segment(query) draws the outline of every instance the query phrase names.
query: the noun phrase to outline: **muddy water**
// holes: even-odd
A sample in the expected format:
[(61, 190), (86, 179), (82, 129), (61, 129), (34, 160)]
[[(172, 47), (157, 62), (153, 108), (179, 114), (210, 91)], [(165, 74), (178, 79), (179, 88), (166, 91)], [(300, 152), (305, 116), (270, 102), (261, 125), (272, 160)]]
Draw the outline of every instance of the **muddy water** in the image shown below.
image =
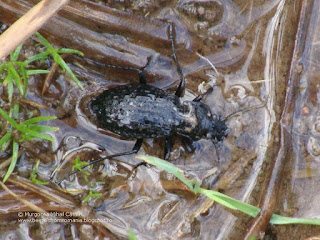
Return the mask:
[[(320, 125), (319, 112), (318, 41), (318, 3), (304, 5), (305, 1), (264, 0), (260, 1), (203, 0), (199, 1), (186, 0), (174, 1), (108, 1), (108, 6), (143, 17), (169, 20), (175, 22), (176, 52), (188, 82), (183, 100), (189, 100), (214, 85), (214, 91), (204, 100), (214, 113), (224, 118), (236, 112), (228, 118), (229, 136), (215, 147), (210, 140), (201, 140), (195, 143), (196, 151), (190, 154), (177, 136), (170, 161), (185, 171), (187, 175), (196, 179), (205, 187), (220, 191), (232, 197), (259, 206), (263, 198), (264, 190), (276, 159), (282, 159), (284, 165), (278, 203), (275, 210), (286, 216), (301, 217), (316, 217), (318, 213), (317, 195), (320, 150), (319, 137)], [(104, 165), (96, 165), (89, 179), (92, 183), (104, 180), (105, 184), (91, 187), (103, 194), (101, 198), (88, 201), (97, 218), (104, 219), (103, 224), (119, 238), (125, 238), (128, 227), (132, 228), (139, 239), (242, 239), (251, 223), (252, 219), (236, 212), (232, 212), (200, 196), (195, 196), (186, 190), (177, 180), (155, 168), (141, 166), (133, 173), (133, 166), (139, 162), (133, 155), (105, 161)], [(85, 90), (80, 90), (63, 74), (58, 76), (43, 96), (40, 89), (43, 79), (37, 78), (31, 79), (28, 99), (46, 105), (49, 109), (39, 109), (41, 114), (59, 116), (51, 124), (61, 129), (52, 135), (57, 140), (50, 149), (44, 142), (39, 149), (55, 160), (43, 164), (39, 169), (40, 176), (48, 176), (57, 171), (52, 181), (60, 180), (71, 171), (71, 162), (78, 156), (85, 161), (129, 150), (134, 146), (134, 140), (122, 139), (104, 129), (97, 129), (94, 118), (88, 113), (87, 104), (95, 96), (104, 90), (116, 85), (138, 81), (137, 74), (126, 71), (98, 68), (74, 58), (68, 58), (72, 68), (83, 82)], [(174, 92), (180, 78), (170, 57), (170, 45), (166, 31), (160, 31), (163, 44), (159, 44), (154, 36), (143, 38), (143, 34), (132, 28), (109, 31), (93, 28), (101, 36), (110, 35), (116, 43), (128, 44), (128, 52), (114, 61), (122, 63), (141, 58), (132, 65), (149, 62), (145, 70), (150, 84)], [(266, 233), (271, 239), (299, 239), (318, 234), (320, 228), (308, 226), (271, 226)], [(139, 153), (162, 157), (164, 144), (163, 139), (146, 139)], [(63, 187), (69, 190), (88, 190), (88, 185), (80, 174), (63, 182)], [(26, 175), (33, 163), (34, 154), (29, 154), (19, 166), (19, 174)], [(86, 231), (77, 225), (73, 230), (78, 235), (86, 235)], [(196, 53), (206, 57), (217, 69), (217, 73), (208, 62), (200, 57)], [(86, 192), (73, 196), (77, 200), (82, 200)], [(105, 58), (115, 58), (112, 52), (107, 52)], [(75, 18), (78, 24), (87, 27), (85, 23)]]

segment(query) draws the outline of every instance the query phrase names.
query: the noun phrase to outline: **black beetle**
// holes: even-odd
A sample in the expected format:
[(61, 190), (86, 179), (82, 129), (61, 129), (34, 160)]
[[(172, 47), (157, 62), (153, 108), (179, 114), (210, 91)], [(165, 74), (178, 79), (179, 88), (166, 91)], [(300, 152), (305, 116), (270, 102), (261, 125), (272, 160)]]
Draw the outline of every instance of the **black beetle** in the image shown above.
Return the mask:
[(216, 142), (223, 140), (227, 135), (227, 127), (225, 123), (211, 113), (210, 110), (201, 100), (204, 96), (212, 92), (212, 87), (205, 93), (198, 96), (192, 101), (187, 101), (181, 102), (179, 98), (183, 92), (185, 87), (185, 80), (180, 66), (177, 60), (174, 49), (173, 25), (169, 23), (170, 36), (172, 47), (172, 56), (177, 66), (178, 71), (181, 77), (181, 82), (174, 95), (160, 89), (147, 84), (144, 72), (140, 69), (103, 64), (99, 65), (110, 67), (138, 71), (140, 80), (140, 84), (132, 84), (119, 86), (106, 90), (89, 103), (89, 108), (92, 114), (96, 117), (99, 127), (107, 129), (121, 136), (128, 138), (138, 138), (132, 151), (117, 154), (116, 156), (137, 153), (141, 147), (143, 138), (155, 138), (162, 137), (166, 138), (165, 151), (165, 160), (169, 159), (172, 145), (171, 141), (171, 137), (175, 134), (182, 136), (186, 145), (189, 150), (193, 150), (192, 142), (203, 138), (210, 139)]
[[(102, 67), (108, 67), (135, 71), (139, 73), (140, 84), (134, 84), (122, 85), (106, 90), (94, 99), (89, 102), (89, 109), (96, 119), (98, 123), (99, 127), (107, 129), (121, 136), (128, 138), (136, 138), (137, 140), (132, 150), (130, 151), (110, 155), (104, 158), (93, 160), (83, 168), (98, 162), (120, 156), (133, 154), (138, 152), (142, 145), (143, 138), (157, 138), (162, 137), (166, 139), (165, 146), (165, 160), (169, 159), (172, 145), (171, 139), (174, 134), (181, 135), (188, 151), (194, 151), (193, 142), (204, 138), (212, 140), (215, 143), (223, 140), (227, 135), (227, 127), (224, 121), (213, 115), (207, 105), (200, 101), (205, 97), (212, 92), (213, 88), (198, 96), (192, 101), (187, 101), (181, 102), (180, 98), (185, 88), (185, 79), (174, 51), (173, 24), (169, 23), (169, 29), (172, 52), (172, 57), (175, 62), (178, 71), (181, 77), (181, 81), (175, 93), (171, 94), (161, 89), (147, 84), (145, 73), (140, 69), (99, 63), (87, 58), (82, 58), (87, 61)], [(77, 172), (77, 170), (69, 174), (67, 177)]]

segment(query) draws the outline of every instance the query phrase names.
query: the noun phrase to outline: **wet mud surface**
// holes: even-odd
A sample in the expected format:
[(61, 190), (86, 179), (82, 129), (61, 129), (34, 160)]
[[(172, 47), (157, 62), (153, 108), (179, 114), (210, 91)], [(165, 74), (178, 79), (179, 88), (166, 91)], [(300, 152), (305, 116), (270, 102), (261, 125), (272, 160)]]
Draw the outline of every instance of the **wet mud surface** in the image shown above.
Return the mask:
[[(318, 70), (319, 34), (317, 29), (319, 2), (306, 6), (304, 1), (286, 1), (276, 0), (254, 1), (209, 0), (201, 1), (183, 0), (175, 1), (153, 0), (111, 1), (96, 1), (86, 4), (75, 1), (42, 29), (42, 33), (55, 45), (75, 48), (84, 52), (86, 57), (106, 63), (140, 68), (145, 67), (148, 83), (174, 93), (179, 83), (179, 75), (171, 56), (171, 50), (167, 20), (175, 23), (176, 53), (187, 80), (186, 89), (182, 100), (191, 100), (213, 85), (215, 90), (203, 100), (213, 113), (222, 118), (228, 117), (227, 124), (229, 131), (228, 137), (214, 146), (211, 141), (203, 139), (195, 143), (195, 153), (189, 153), (179, 137), (175, 136), (170, 161), (183, 170), (187, 175), (201, 182), (203, 187), (219, 191), (230, 196), (257, 206), (261, 205), (275, 165), (280, 161), (281, 179), (275, 184), (277, 199), (274, 212), (291, 217), (315, 217), (319, 215), (317, 199), (320, 151), (319, 134), (320, 130), (319, 105), (320, 78)], [(88, 170), (94, 174), (87, 176), (90, 183), (105, 182), (89, 186), (82, 174), (73, 175), (61, 184), (69, 192), (75, 205), (80, 209), (87, 207), (94, 218), (101, 219), (101, 228), (106, 228), (113, 238), (126, 239), (128, 227), (132, 228), (138, 239), (243, 239), (253, 220), (239, 213), (231, 211), (201, 196), (196, 196), (169, 174), (149, 166), (133, 167), (141, 161), (130, 155), (107, 160)], [(52, 143), (36, 141), (26, 144), (16, 169), (18, 176), (27, 177), (36, 159), (40, 158), (41, 162), (38, 172), (41, 178), (53, 182), (61, 180), (71, 172), (75, 157), (88, 161), (132, 149), (136, 139), (124, 139), (106, 129), (98, 128), (96, 120), (88, 109), (88, 103), (105, 90), (123, 84), (137, 83), (139, 79), (135, 72), (117, 69), (108, 69), (93, 65), (75, 56), (69, 56), (65, 59), (85, 87), (82, 91), (62, 70), (56, 73), (53, 81), (45, 93), (41, 93), (44, 76), (31, 77), (27, 99), (45, 105), (46, 109), (22, 104), (22, 108), (40, 115), (53, 115), (59, 118), (47, 124), (59, 127), (59, 131), (50, 134), (56, 141)], [(25, 225), (31, 235), (35, 236), (45, 229), (52, 236), (87, 239), (104, 235), (92, 225), (72, 224), (34, 224)], [(266, 236), (270, 239), (302, 239), (320, 233), (320, 228), (313, 226), (268, 226)], [(164, 153), (164, 139), (145, 139), (139, 154), (146, 154), (162, 158)], [(88, 20), (77, 15), (76, 7), (82, 11), (87, 8), (95, 13), (95, 19)], [(2, 236), (21, 233), (13, 225), (1, 226)], [(103, 195), (99, 198), (92, 198), (88, 203), (80, 204), (91, 188)], [(30, 39), (23, 49), (25, 55), (35, 50)], [(217, 69), (217, 73), (207, 60), (200, 57), (205, 56)], [(1, 108), (5, 108), (5, 98), (1, 98)], [(25, 1), (17, 1), (23, 10)], [(61, 191), (52, 183), (52, 191)]]

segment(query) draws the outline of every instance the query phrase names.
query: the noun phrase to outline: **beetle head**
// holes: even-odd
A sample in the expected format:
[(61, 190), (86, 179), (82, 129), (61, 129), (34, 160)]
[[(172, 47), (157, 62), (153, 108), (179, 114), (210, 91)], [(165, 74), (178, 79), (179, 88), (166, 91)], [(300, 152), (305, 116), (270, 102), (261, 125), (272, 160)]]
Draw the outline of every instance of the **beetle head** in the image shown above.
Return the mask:
[(207, 136), (207, 138), (212, 140), (215, 143), (222, 141), (228, 134), (228, 128), (226, 124), (218, 118), (211, 118), (210, 124), (210, 128), (208, 130), (206, 138)]

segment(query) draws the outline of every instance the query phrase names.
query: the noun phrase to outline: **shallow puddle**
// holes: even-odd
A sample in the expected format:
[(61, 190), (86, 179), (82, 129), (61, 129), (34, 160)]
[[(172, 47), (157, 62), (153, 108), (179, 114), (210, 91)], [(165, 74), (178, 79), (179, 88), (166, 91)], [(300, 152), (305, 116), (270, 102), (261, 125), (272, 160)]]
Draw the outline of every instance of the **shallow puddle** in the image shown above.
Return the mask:
[[(318, 216), (317, 192), (319, 175), (320, 135), (319, 99), (320, 81), (318, 74), (319, 39), (318, 28), (320, 7), (318, 1), (286, 1), (282, 0), (246, 1), (217, 0), (141, 1), (110, 1), (97, 6), (75, 1), (62, 11), (43, 28), (45, 36), (55, 45), (75, 48), (84, 52), (86, 57), (106, 63), (145, 68), (148, 83), (174, 93), (180, 80), (174, 62), (171, 58), (171, 48), (166, 21), (172, 21), (175, 26), (176, 53), (187, 80), (186, 89), (182, 101), (191, 100), (213, 85), (215, 90), (203, 100), (216, 115), (226, 120), (229, 131), (228, 137), (216, 145), (205, 139), (195, 142), (195, 152), (189, 153), (179, 137), (175, 136), (170, 161), (201, 183), (203, 187), (219, 191), (234, 198), (261, 207), (269, 196), (275, 199), (272, 211), (285, 216), (310, 218)], [(94, 166), (86, 180), (83, 174), (75, 174), (63, 181), (62, 185), (73, 197), (68, 207), (90, 212), (91, 219), (100, 219), (99, 228), (89, 224), (42, 224), (30, 223), (16, 228), (10, 225), (1, 227), (2, 236), (16, 236), (27, 230), (30, 236), (44, 236), (40, 231), (48, 231), (51, 238), (84, 239), (104, 236), (103, 227), (111, 239), (125, 239), (130, 227), (139, 239), (243, 239), (254, 220), (237, 212), (231, 211), (202, 196), (196, 196), (172, 176), (154, 167), (147, 166), (133, 167), (141, 161), (130, 155), (107, 160)], [(32, 108), (44, 115), (54, 115), (59, 118), (49, 123), (60, 128), (58, 132), (50, 133), (56, 140), (53, 144), (34, 142), (27, 145), (16, 169), (20, 176), (27, 177), (37, 157), (41, 162), (38, 172), (43, 179), (54, 182), (62, 180), (72, 171), (72, 165), (77, 156), (84, 162), (132, 149), (135, 139), (122, 139), (107, 130), (97, 128), (96, 121), (87, 109), (90, 100), (106, 89), (122, 84), (139, 82), (136, 72), (117, 69), (107, 69), (93, 65), (70, 55), (66, 60), (84, 85), (84, 90), (79, 89), (63, 72), (56, 74), (46, 93), (42, 94), (43, 76), (31, 78), (27, 99), (45, 105), (48, 109)], [(303, 239), (320, 233), (319, 227), (302, 225), (278, 226), (269, 226), (266, 231), (266, 239)], [(164, 139), (145, 139), (139, 154), (146, 154), (162, 158), (164, 153)], [(80, 205), (91, 189), (103, 194), (100, 198), (91, 198), (87, 203)], [(25, 9), (29, 3), (15, 1), (16, 9)], [(88, 15), (82, 18), (77, 15), (76, 8), (82, 11), (88, 7)], [(24, 49), (25, 53), (33, 50), (31, 39)], [(52, 184), (52, 191), (58, 196), (63, 191)], [(4, 217), (9, 208), (4, 205), (0, 211)], [(45, 200), (42, 204), (49, 211), (54, 211)], [(9, 24), (14, 15), (10, 18), (0, 19)], [(23, 190), (13, 186), (12, 191), (18, 192)], [(11, 1), (4, 1), (0, 7), (4, 7)], [(95, 18), (85, 19), (93, 13)]]

